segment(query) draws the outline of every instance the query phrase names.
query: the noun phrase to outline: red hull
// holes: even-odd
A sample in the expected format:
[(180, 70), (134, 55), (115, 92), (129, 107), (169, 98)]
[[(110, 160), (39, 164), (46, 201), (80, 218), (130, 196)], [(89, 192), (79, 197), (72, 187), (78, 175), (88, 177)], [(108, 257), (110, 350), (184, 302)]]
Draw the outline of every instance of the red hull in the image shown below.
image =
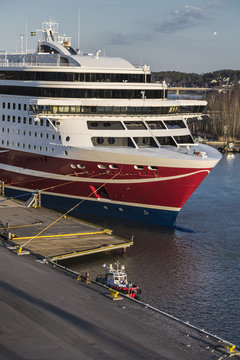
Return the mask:
[(19, 188), (33, 190), (38, 189), (56, 195), (62, 195), (80, 198), (92, 198), (97, 199), (101, 198), (109, 200), (113, 202), (135, 205), (144, 205), (156, 208), (159, 207), (180, 209), (207, 175), (211, 169), (200, 169), (165, 167), (160, 167), (156, 170), (149, 170), (147, 166), (140, 170), (135, 169), (133, 165), (118, 164), (118, 169), (112, 169), (105, 165), (107, 169), (98, 169), (99, 162), (81, 162), (85, 169), (72, 168), (74, 161), (37, 155), (15, 152), (9, 152), (0, 154), (0, 160), (2, 164), (10, 165), (15, 168), (27, 168), (21, 172), (23, 173), (6, 170), (1, 170), (1, 179), (8, 185)]

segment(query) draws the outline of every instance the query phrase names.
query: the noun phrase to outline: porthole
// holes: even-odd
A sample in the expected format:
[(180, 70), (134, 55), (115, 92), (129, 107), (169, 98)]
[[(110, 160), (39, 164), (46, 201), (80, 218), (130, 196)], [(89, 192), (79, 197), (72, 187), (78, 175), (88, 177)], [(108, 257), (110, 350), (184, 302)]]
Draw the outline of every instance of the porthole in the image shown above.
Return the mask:
[(80, 169), (85, 169), (86, 168), (85, 165), (81, 164), (77, 164), (77, 167)]
[(113, 144), (115, 143), (115, 138), (111, 137), (109, 138), (108, 139), (108, 143), (112, 145)]
[(70, 166), (72, 169), (76, 169), (76, 165), (75, 164), (71, 164)]
[(122, 212), (123, 212), (123, 208), (119, 208), (119, 211)]
[(66, 138), (67, 143), (70, 139), (70, 137), (68, 135)]
[(156, 170), (154, 171), (158, 170), (158, 167), (156, 166), (148, 166), (148, 169), (151, 170)]
[(103, 144), (104, 143), (104, 139), (102, 137), (98, 137), (97, 140), (98, 145), (99, 144)]
[(108, 206), (104, 206), (104, 209), (108, 210)]
[(98, 168), (102, 169), (106, 169), (108, 167), (106, 165), (102, 164), (98, 164), (98, 166), (97, 164)]
[(109, 168), (114, 169), (118, 169), (118, 166), (116, 165), (109, 165)]
[(105, 124), (104, 122), (104, 127), (110, 127), (112, 125), (108, 122), (106, 122)]
[(144, 215), (148, 215), (149, 214), (147, 210), (144, 210)]
[(94, 122), (92, 123), (91, 124), (92, 127), (97, 127), (99, 125), (95, 122)]
[(144, 166), (139, 165), (135, 165), (134, 168), (134, 169), (139, 170), (144, 170)]

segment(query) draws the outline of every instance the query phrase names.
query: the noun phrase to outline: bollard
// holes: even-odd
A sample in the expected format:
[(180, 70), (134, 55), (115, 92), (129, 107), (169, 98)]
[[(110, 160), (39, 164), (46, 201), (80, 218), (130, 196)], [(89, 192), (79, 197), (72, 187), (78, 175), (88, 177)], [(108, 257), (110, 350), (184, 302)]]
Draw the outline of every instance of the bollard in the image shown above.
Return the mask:
[(81, 281), (82, 280), (81, 277), (80, 272), (77, 278), (77, 281)]
[(225, 349), (231, 353), (235, 350), (236, 346), (234, 345), (229, 344), (225, 344)]
[(21, 253), (22, 251), (22, 247), (18, 246), (16, 246), (16, 249), (17, 253)]
[(89, 273), (88, 271), (86, 274), (85, 284), (86, 283), (87, 284), (91, 284)]
[(111, 288), (109, 288), (110, 294), (106, 294), (105, 296), (106, 296), (113, 300), (123, 300), (123, 297), (119, 296), (119, 292)]

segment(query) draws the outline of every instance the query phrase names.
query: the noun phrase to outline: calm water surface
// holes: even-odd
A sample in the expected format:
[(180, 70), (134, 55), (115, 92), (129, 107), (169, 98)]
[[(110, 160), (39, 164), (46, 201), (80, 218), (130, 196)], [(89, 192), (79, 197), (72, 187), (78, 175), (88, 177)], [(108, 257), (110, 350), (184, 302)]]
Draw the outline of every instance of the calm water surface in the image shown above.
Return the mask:
[(224, 156), (222, 160), (200, 186), (178, 215), (177, 225), (194, 230), (194, 233), (157, 227), (150, 225), (143, 225), (121, 220), (113, 220), (95, 219), (95, 221), (113, 229), (116, 234), (129, 239), (134, 235), (134, 244), (125, 255), (115, 254), (103, 254), (76, 260), (67, 264), (71, 268), (82, 273), (89, 271), (92, 278), (101, 273), (105, 273), (101, 264), (119, 261), (126, 266), (128, 278), (138, 284), (142, 290), (141, 299), (145, 302), (228, 340), (240, 345), (239, 321), (240, 315), (240, 218), (240, 154), (233, 156)]

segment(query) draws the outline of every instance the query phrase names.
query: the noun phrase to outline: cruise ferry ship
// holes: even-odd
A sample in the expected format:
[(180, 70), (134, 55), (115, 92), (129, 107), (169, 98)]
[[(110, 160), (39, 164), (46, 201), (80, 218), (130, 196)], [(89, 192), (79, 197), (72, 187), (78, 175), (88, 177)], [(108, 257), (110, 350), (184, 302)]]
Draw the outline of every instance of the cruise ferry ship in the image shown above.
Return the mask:
[(151, 83), (151, 72), (149, 66), (134, 66), (129, 62), (121, 58), (101, 56), (100, 49), (93, 54), (85, 54), (71, 46), (71, 38), (59, 35), (57, 23), (51, 20), (43, 23), (36, 52), (0, 53), (0, 171), (1, 189), (5, 188), (5, 195), (29, 197), (35, 190), (41, 192), (41, 205), (65, 212), (73, 207), (72, 215), (97, 214), (124, 218), (167, 226), (174, 226), (178, 212), (191, 195), (220, 159), (221, 155), (213, 148), (194, 142), (187, 124), (187, 118), (195, 116), (200, 116), (206, 104), (205, 100), (171, 99), (168, 95), (168, 89), (165, 83)]

